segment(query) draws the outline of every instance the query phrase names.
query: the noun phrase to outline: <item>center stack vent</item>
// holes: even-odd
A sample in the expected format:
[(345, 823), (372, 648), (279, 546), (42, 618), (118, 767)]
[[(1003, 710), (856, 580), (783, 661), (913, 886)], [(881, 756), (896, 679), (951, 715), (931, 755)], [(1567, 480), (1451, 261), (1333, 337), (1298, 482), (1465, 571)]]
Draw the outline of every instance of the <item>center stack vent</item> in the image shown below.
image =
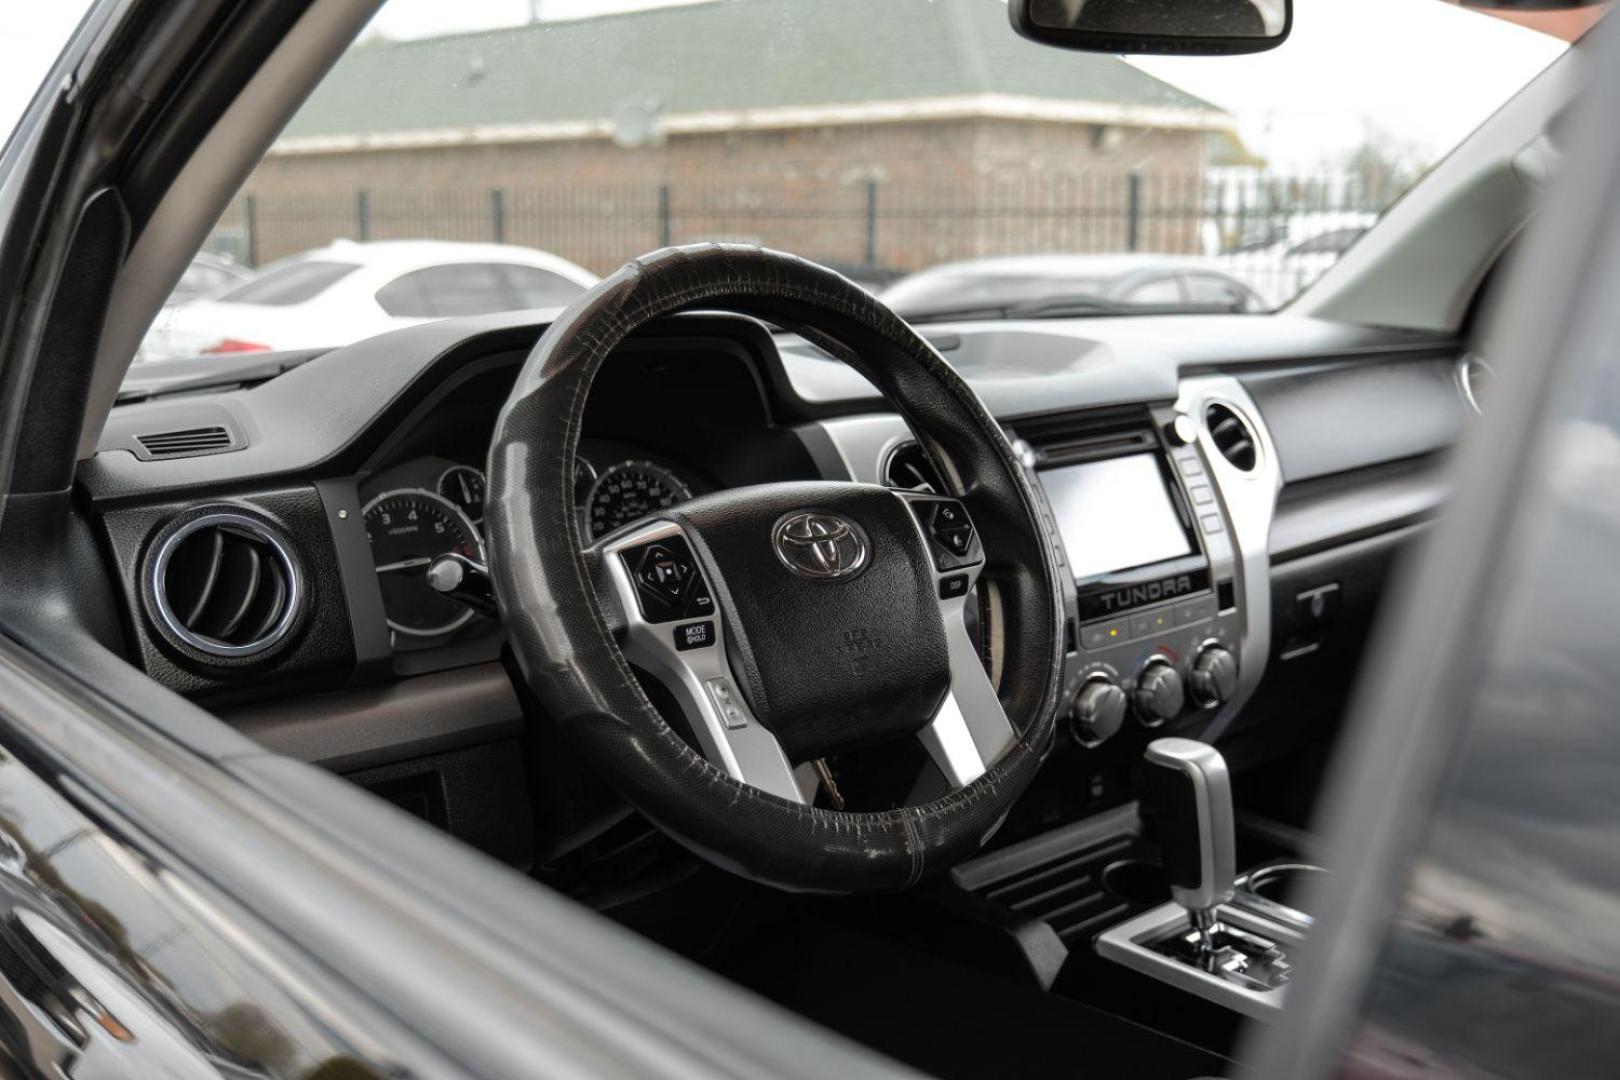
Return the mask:
[(1245, 473), (1253, 471), (1258, 461), (1258, 451), (1254, 432), (1245, 418), (1234, 409), (1222, 403), (1213, 403), (1208, 406), (1205, 413), (1205, 420), (1212, 441), (1217, 449), (1228, 462), (1240, 471)]

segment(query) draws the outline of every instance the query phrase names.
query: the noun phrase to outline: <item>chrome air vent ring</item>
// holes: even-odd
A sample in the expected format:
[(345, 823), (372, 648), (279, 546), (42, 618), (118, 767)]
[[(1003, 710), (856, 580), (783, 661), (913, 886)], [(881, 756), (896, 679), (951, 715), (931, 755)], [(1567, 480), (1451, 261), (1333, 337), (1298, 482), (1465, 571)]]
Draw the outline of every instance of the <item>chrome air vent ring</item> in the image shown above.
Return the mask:
[(174, 518), (155, 535), (146, 556), (140, 583), (147, 613), (160, 636), (189, 659), (213, 665), (231, 666), (264, 658), (290, 639), (303, 613), (307, 592), (302, 568), (284, 531), (260, 514), (227, 504), (200, 508)]

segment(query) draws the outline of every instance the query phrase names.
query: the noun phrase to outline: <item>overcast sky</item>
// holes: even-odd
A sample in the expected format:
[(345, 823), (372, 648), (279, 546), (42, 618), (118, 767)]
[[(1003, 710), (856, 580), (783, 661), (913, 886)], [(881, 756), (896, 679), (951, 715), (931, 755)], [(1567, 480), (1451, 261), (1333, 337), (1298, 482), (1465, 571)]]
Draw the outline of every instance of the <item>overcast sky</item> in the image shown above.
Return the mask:
[[(1275, 52), (1240, 58), (1136, 58), (1138, 66), (1232, 111), (1248, 144), (1282, 167), (1305, 167), (1331, 161), (1361, 141), (1369, 126), (1420, 156), (1433, 157), (1445, 152), (1561, 51), (1562, 42), (1433, 0), (1297, 0), (1294, 38)], [(0, 0), (0, 128), (9, 129), (86, 5), (86, 0)], [(535, 0), (389, 0), (371, 30), (392, 37), (415, 37), (522, 23), (533, 17)], [(543, 18), (573, 18), (626, 9), (705, 0), (537, 0)]]

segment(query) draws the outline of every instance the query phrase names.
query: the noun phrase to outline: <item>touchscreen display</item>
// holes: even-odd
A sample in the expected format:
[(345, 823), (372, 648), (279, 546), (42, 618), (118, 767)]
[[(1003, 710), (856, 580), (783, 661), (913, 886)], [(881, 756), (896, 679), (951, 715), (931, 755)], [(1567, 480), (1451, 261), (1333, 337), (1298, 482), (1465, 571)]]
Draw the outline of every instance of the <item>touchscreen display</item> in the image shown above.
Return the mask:
[(1058, 468), (1039, 474), (1054, 513), (1070, 566), (1077, 580), (1193, 554), (1195, 548), (1173, 505), (1155, 454), (1143, 454)]

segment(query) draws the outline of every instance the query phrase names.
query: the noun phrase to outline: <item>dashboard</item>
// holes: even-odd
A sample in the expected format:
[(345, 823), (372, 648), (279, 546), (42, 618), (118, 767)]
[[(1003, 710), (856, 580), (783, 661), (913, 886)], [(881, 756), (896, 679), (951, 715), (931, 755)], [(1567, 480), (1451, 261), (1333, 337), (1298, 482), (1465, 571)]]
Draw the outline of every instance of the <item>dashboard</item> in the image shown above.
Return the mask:
[[(925, 332), (999, 418), (1042, 495), (1048, 540), (1070, 579), (1063, 732), (1044, 783), (1023, 800), (1008, 829), (1028, 834), (1130, 797), (1130, 766), (1155, 734), (1219, 736), (1237, 767), (1285, 752), (1331, 724), (1393, 561), (1446, 497), (1439, 466), (1472, 414), (1454, 340), (1272, 316), (1177, 316), (953, 325)], [(484, 467), (491, 433), (521, 364), (544, 326), (504, 317), (430, 324), (332, 352), (256, 387), (158, 399), (116, 409), (97, 455), (79, 475), (123, 599), (128, 655), (156, 679), (206, 704), (266, 746), (394, 791), (406, 776), (433, 775), (413, 808), (482, 797), (467, 758), (525, 736), (524, 709), (501, 665), (501, 626), (429, 587), (425, 569), (447, 552), (483, 561)], [(902, 419), (851, 369), (807, 343), (743, 317), (701, 314), (665, 319), (624, 344), (593, 385), (573, 474), (573, 512), (586, 542), (706, 491), (779, 480), (848, 479), (905, 488), (939, 487), (938, 470)], [(217, 440), (203, 452), (157, 453), (175, 433)], [(260, 632), (287, 614), (274, 641)]]
[[(376, 566), (383, 607), (396, 650), (427, 647), (454, 637), (481, 616), (432, 588), (426, 580), (426, 571), (436, 557), (452, 552), (485, 563), (483, 528), (486, 479), (482, 461), (426, 455), (395, 464), (367, 478), (359, 487), (367, 539)], [(714, 489), (714, 483), (692, 467), (647, 448), (611, 440), (585, 438), (573, 463), (574, 507), (580, 534), (590, 543), (619, 528)]]

